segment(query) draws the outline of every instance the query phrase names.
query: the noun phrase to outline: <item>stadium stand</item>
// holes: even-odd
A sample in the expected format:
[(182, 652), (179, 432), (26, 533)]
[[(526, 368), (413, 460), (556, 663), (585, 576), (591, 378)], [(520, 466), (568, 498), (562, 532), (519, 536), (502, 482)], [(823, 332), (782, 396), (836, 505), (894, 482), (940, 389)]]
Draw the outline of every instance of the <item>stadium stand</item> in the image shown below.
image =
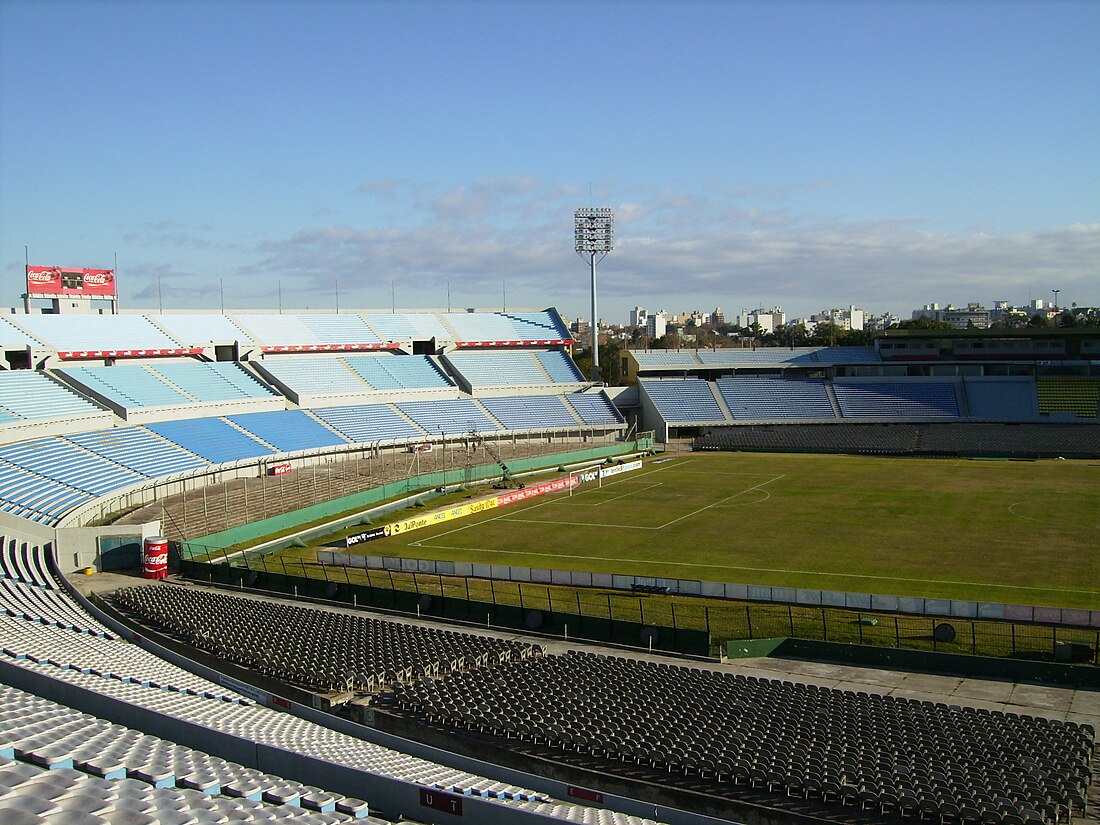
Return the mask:
[(147, 477), (153, 478), (208, 466), (208, 462), (141, 427), (120, 427), (67, 436), (67, 440), (114, 463)]
[(43, 346), (43, 342), (19, 327), (16, 323), (0, 317), (0, 344), (6, 347), (11, 346), (15, 347), (36, 346)]
[(150, 372), (157, 374), (166, 379), (199, 402), (214, 402), (273, 397), (274, 393), (235, 362), (194, 362), (167, 361), (154, 363), (149, 368)]
[(387, 390), (448, 389), (453, 387), (452, 383), (432, 361), (428, 356), (356, 355), (343, 358), (348, 366), (373, 388), (380, 391)]
[(834, 411), (823, 381), (819, 379), (783, 379), (748, 377), (734, 379), (720, 379), (715, 382), (733, 418), (739, 420), (816, 419), (836, 419)]
[(372, 327), (377, 330), (383, 340), (389, 341), (432, 340), (439, 342), (451, 340), (454, 335), (441, 321), (437, 315), (426, 313), (371, 313), (363, 316)]
[(475, 388), (489, 386), (525, 386), (551, 384), (553, 380), (539, 359), (535, 358), (533, 353), (524, 351), (495, 351), (486, 353), (455, 352), (444, 356), (447, 362)]
[(288, 452), (346, 445), (348, 442), (301, 410), (281, 410), (283, 411), (261, 412), (231, 416), (226, 419), (281, 452)]
[(97, 496), (118, 488), (142, 481), (145, 477), (62, 438), (45, 438), (26, 441), (0, 447), (0, 460), (36, 474), (55, 483), (62, 484)]
[(219, 418), (170, 421), (147, 425), (148, 430), (190, 452), (203, 458), (212, 463), (223, 463), (270, 454), (273, 450)]
[(423, 438), (426, 434), (424, 430), (415, 424), (388, 404), (375, 404), (338, 407), (317, 408), (312, 411), (317, 417), (352, 441), (362, 443), (372, 443)]
[(641, 366), (647, 368), (688, 367), (698, 367), (701, 363), (696, 356), (695, 351), (672, 351), (656, 350), (641, 352), (635, 351), (631, 353)]
[(568, 428), (578, 428), (578, 422), (572, 413), (563, 403), (560, 396), (515, 396), (507, 397), (481, 398), (481, 401), (491, 414), (509, 430), (523, 430), (561, 427)]
[(701, 450), (748, 450), (786, 452), (886, 453), (899, 454), (912, 452), (919, 431), (915, 424), (881, 424), (867, 425), (838, 423), (809, 425), (788, 424), (784, 425), (749, 425), (709, 429), (707, 434), (695, 440), (693, 448)]
[(1090, 726), (888, 696), (881, 696), (570, 650), (568, 654), (530, 658), (396, 687), (396, 702), (400, 709), (436, 723), (546, 744), (566, 752), (598, 755), (623, 763), (770, 791), (778, 798), (812, 799), (825, 807), (847, 805), (905, 816), (958, 821), (963, 810), (980, 811), (984, 801), (997, 799), (998, 823), (1007, 815), (1052, 823), (1084, 811), (1090, 779), (1094, 732)]
[(401, 412), (430, 434), (442, 433), (448, 435), (472, 432), (491, 432), (499, 429), (498, 425), (489, 419), (470, 398), (431, 401), (399, 403), (395, 405)]
[(278, 819), (308, 825), (356, 821), (365, 825), (381, 825), (388, 821), (369, 815), (367, 803), (250, 768), (65, 707), (0, 683), (0, 715), (8, 735), (21, 744), (8, 756), (0, 756), (0, 818), (7, 822), (69, 822), (84, 825), (115, 825), (126, 822), (268, 822), (278, 810)]
[(191, 639), (202, 649), (287, 682), (324, 690), (350, 689), (372, 692), (414, 679), (435, 678), (471, 667), (484, 667), (541, 654), (541, 649), (534, 645), (491, 637), (281, 604), (180, 587), (147, 586), (121, 589), (112, 594), (116, 604), (161, 627)]
[(103, 419), (111, 417), (102, 408), (54, 380), (43, 372), (28, 370), (0, 372), (0, 410), (5, 416), (0, 424), (22, 421), (42, 421), (56, 419), (83, 420), (93, 426)]
[(605, 393), (601, 392), (598, 393), (572, 393), (562, 397), (575, 411), (585, 423), (591, 426), (618, 425), (623, 423), (623, 417)]
[(1039, 414), (1046, 415), (1068, 413), (1082, 419), (1097, 419), (1100, 402), (1100, 380), (1075, 378), (1038, 378), (1037, 383)]
[(900, 382), (850, 383), (833, 382), (832, 387), (843, 418), (923, 418), (960, 417), (954, 382), (936, 382)]
[(555, 383), (571, 383), (584, 382), (585, 380), (570, 357), (563, 351), (540, 351), (535, 353), (536, 357)]
[(126, 409), (149, 407), (178, 406), (190, 404), (194, 400), (170, 386), (158, 375), (139, 365), (121, 365), (106, 367), (76, 367), (57, 370), (60, 374), (65, 375), (85, 388)]
[(440, 316), (455, 332), (457, 342), (520, 341), (570, 341), (570, 334), (547, 312), (533, 313), (445, 313)]
[(700, 379), (651, 380), (639, 380), (639, 386), (652, 402), (663, 419), (669, 422), (705, 422), (727, 420), (714, 397), (709, 383)]
[(240, 313), (229, 316), (235, 324), (248, 332), (254, 342), (271, 346), (291, 346), (366, 343), (382, 343), (377, 334), (356, 314), (278, 314)]
[(46, 346), (61, 351), (175, 350), (182, 348), (182, 344), (167, 335), (144, 316), (138, 315), (69, 315), (31, 314), (19, 316), (18, 323)]
[(235, 342), (249, 343), (251, 339), (230, 317), (219, 314), (201, 314), (174, 315), (160, 314), (148, 316), (151, 321), (175, 339), (188, 346), (194, 346), (220, 342), (224, 343)]

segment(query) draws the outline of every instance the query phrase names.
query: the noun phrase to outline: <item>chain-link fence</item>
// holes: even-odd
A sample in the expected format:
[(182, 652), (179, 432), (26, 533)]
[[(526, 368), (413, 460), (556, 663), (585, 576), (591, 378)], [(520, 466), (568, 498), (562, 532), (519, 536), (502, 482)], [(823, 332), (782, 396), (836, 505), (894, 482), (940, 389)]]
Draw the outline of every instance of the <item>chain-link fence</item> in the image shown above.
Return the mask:
[[(269, 573), (324, 582), (332, 597), (342, 585), (364, 585), (378, 592), (407, 593), (430, 600), (435, 598), (658, 627), (707, 632), (713, 649), (720, 649), (730, 640), (794, 637), (818, 641), (853, 643), (900, 649), (1037, 660), (1100, 664), (1100, 633), (1099, 629), (951, 617), (936, 617), (754, 602), (740, 602), (656, 593), (639, 593), (502, 580), (330, 565), (281, 555), (225, 559), (235, 568), (230, 579), (256, 582), (258, 574)], [(195, 575), (205, 575), (195, 566)]]

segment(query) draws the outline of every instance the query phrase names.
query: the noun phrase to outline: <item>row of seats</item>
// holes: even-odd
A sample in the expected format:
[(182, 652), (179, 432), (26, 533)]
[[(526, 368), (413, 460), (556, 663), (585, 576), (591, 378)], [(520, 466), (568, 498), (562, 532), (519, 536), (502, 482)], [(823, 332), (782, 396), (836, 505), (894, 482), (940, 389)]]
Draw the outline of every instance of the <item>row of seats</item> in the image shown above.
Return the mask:
[(328, 394), (356, 394), (428, 389), (452, 389), (453, 384), (428, 356), (360, 355), (335, 356), (288, 357), (282, 356), (265, 358), (258, 366), (300, 397), (321, 393)]
[(434, 339), (440, 346), (446, 342), (563, 341), (572, 340), (556, 313), (551, 310), (531, 313), (270, 313), (107, 315), (66, 315), (38, 314), (10, 316), (0, 328), (2, 344), (22, 346), (28, 344), (63, 351), (168, 350), (233, 342), (250, 343), (268, 346), (377, 345), (387, 342)]
[[(116, 825), (193, 822), (264, 821), (302, 816), (304, 822), (326, 823), (367, 816), (368, 804), (229, 762), (212, 753), (198, 753), (123, 727), (85, 716), (0, 686), (0, 821), (14, 825), (54, 821), (75, 825), (101, 825), (96, 818), (82, 818), (74, 810), (79, 803), (86, 814)], [(159, 659), (145, 649), (119, 639), (92, 635), (16, 614), (17, 607), (0, 617), (5, 661), (31, 678), (64, 683), (72, 690), (92, 692), (160, 716), (224, 735), (379, 777), (385, 777), (567, 821), (614, 825), (645, 825), (649, 820), (560, 801), (534, 790), (432, 762), (338, 732), (264, 706)], [(508, 660), (511, 650), (521, 654), (529, 647), (511, 641), (477, 640), (467, 651), (468, 635), (436, 631), (431, 637), (439, 653), (478, 664)], [(0, 550), (0, 567), (35, 578), (45, 552), (24, 540), (12, 539)], [(382, 656), (392, 646), (414, 661), (425, 634), (399, 627), (379, 631), (391, 641), (376, 648)], [(268, 624), (257, 629), (264, 636), (281, 626), (294, 627), (302, 617), (294, 607), (272, 605)], [(55, 776), (44, 786), (23, 779), (40, 775), (23, 767), (34, 764)], [(314, 627), (313, 648), (322, 651), (329, 627)], [(277, 815), (270, 814), (273, 804), (287, 810)], [(166, 591), (181, 592), (179, 587), (156, 585)], [(80, 607), (70, 600), (68, 609), (81, 613)], [(64, 802), (77, 795), (81, 802)]]
[(801, 424), (749, 425), (713, 428), (694, 441), (694, 450), (734, 450), (886, 453), (924, 455), (955, 455), (1090, 458), (1100, 457), (1100, 426), (1080, 424), (998, 424), (944, 422), (919, 424)]
[(1085, 811), (1095, 733), (1090, 726), (996, 712), (763, 679), (702, 669), (572, 651), (565, 655), (543, 656), (396, 686), (394, 703), (402, 711), (434, 722), (508, 738), (514, 738), (703, 780), (745, 784), (786, 797), (795, 796), (828, 806), (848, 803), (892, 813), (930, 814), (940, 822), (963, 811), (995, 811), (998, 822), (1058, 822)]
[(727, 348), (717, 349), (632, 351), (632, 355), (642, 369), (687, 368), (698, 367), (739, 369), (767, 365), (817, 366), (847, 364), (880, 363), (881, 359), (874, 347), (836, 346), (832, 347), (797, 347)]
[(116, 605), (189, 640), (195, 646), (287, 682), (322, 690), (378, 691), (393, 684), (542, 654), (537, 646), (490, 637), (250, 599), (190, 588), (166, 586), (146, 586), (120, 589), (112, 595)]
[(474, 387), (511, 386), (537, 386), (555, 383), (582, 383), (583, 378), (567, 354), (559, 351), (498, 351), (483, 353), (464, 352), (460, 351), (444, 356), (449, 364)]
[[(640, 387), (665, 422), (676, 424), (706, 423), (732, 420), (863, 419), (915, 418), (919, 419), (958, 418), (960, 414), (954, 382), (891, 382), (857, 383), (827, 382), (821, 379), (788, 379), (751, 376), (719, 379), (713, 383), (729, 411), (728, 417), (714, 396), (711, 382), (696, 378), (639, 380)], [(835, 395), (836, 409), (829, 394)]]
[(184, 406), (196, 403), (210, 403), (274, 398), (275, 394), (235, 362), (168, 361), (152, 365), (118, 365), (107, 367), (74, 367), (57, 370), (64, 376), (128, 410), (149, 407)]
[(4, 731), (0, 746), (0, 819), (11, 825), (52, 822), (85, 825), (135, 825), (139, 823), (178, 822), (203, 823), (289, 821), (306, 825), (326, 825), (343, 822), (383, 823), (387, 821), (370, 815), (368, 803), (256, 770), (149, 734), (85, 714), (0, 683), (0, 720)]

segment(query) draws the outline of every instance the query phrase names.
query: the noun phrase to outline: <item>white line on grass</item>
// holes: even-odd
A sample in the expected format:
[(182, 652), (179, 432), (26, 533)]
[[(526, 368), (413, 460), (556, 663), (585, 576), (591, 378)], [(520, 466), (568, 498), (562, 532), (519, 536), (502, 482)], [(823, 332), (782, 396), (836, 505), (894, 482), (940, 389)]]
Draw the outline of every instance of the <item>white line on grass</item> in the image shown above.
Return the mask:
[(1026, 516), (1016, 512), (1014, 508), (1021, 504), (1026, 503), (1021, 501), (1014, 503), (1008, 507), (1008, 512), (1013, 515), (1021, 519), (1037, 522), (1041, 522), (1045, 520)]
[[(657, 482), (636, 490), (631, 490), (620, 495), (605, 499), (596, 503), (578, 502), (573, 502), (568, 499), (560, 499), (560, 502), (568, 506), (591, 507), (598, 507), (604, 504), (618, 500), (658, 487), (663, 486), (664, 482)], [(586, 491), (594, 494), (597, 491)], [(576, 493), (574, 497), (578, 497)]]

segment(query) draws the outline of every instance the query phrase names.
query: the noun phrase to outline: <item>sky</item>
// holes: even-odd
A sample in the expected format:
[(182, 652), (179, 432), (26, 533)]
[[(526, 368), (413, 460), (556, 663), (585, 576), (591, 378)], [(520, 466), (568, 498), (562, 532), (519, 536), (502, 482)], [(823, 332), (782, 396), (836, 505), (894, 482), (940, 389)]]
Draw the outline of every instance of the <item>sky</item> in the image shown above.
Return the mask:
[(126, 309), (339, 308), (557, 308), (569, 317), (589, 315), (589, 267), (573, 250), (573, 212), (580, 206), (611, 206), (615, 216), (615, 250), (598, 265), (600, 315), (606, 322), (625, 323), (631, 306), (679, 311), (782, 306), (792, 318), (847, 305), (905, 316), (926, 303), (1050, 300), (1058, 288), (1060, 304), (1100, 305), (1100, 2), (886, 2), (716, 2), (519, 2), (260, 2), (0, 0), (0, 306), (20, 306), (26, 264), (117, 268), (121, 305)]

